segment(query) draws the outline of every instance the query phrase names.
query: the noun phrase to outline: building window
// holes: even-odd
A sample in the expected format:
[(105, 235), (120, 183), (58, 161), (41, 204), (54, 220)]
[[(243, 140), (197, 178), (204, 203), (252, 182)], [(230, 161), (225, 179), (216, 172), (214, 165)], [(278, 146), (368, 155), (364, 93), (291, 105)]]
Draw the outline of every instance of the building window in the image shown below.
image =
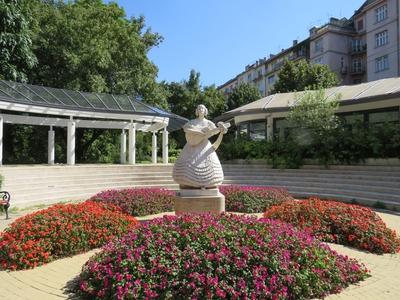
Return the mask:
[(249, 138), (252, 140), (264, 140), (266, 137), (266, 122), (264, 121), (258, 121), (256, 122), (250, 122), (249, 125)]
[(388, 39), (388, 30), (386, 30), (381, 32), (380, 32), (375, 35), (375, 46), (378, 47), (382, 46), (386, 44), (388, 44), (389, 40)]
[(399, 113), (398, 109), (393, 111), (371, 112), (368, 115), (368, 121), (370, 125), (384, 124), (387, 123), (398, 123), (400, 119), (399, 118)]
[(375, 10), (376, 22), (377, 23), (382, 21), (386, 19), (387, 17), (387, 6), (386, 4), (384, 5), (379, 7)]
[(364, 29), (363, 19), (359, 20), (357, 22), (357, 30), (360, 31)]
[(323, 52), (323, 43), (322, 45), (323, 40), (322, 39), (318, 39), (320, 40), (315, 41), (315, 52)]
[(378, 72), (380, 72), (389, 69), (389, 66), (388, 55), (384, 55), (386, 56), (382, 56), (375, 59), (375, 71)]
[(364, 42), (361, 40), (359, 40), (355, 39), (357, 40), (352, 40), (351, 43), (351, 51), (354, 52), (363, 52), (361, 51), (365, 50), (366, 46)]
[(357, 58), (352, 60), (352, 72), (355, 73), (360, 73), (362, 70), (362, 63), (361, 58)]
[(248, 74), (247, 79), (248, 82), (250, 82), (252, 78), (252, 74), (250, 74), (252, 73)]
[(241, 123), (243, 124), (239, 124), (238, 129), (238, 131), (239, 137), (246, 138), (248, 137), (248, 123)]
[(275, 75), (272, 75), (268, 77), (268, 85), (273, 85), (275, 82)]

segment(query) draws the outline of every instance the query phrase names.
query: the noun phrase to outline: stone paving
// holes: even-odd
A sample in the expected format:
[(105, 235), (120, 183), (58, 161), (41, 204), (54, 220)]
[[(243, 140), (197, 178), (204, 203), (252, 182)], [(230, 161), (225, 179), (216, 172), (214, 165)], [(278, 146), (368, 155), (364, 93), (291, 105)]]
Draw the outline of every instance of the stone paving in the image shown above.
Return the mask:
[[(38, 267), (32, 270), (10, 272), (4, 271), (0, 271), (0, 299), (34, 299), (46, 300), (49, 299), (76, 299), (73, 295), (69, 294), (68, 288), (79, 273), (83, 264), (94, 254), (100, 250), (94, 250), (87, 253), (55, 261), (44, 266)], [(400, 254), (390, 255), (376, 255), (339, 245), (329, 245), (338, 252), (363, 262), (370, 270), (372, 276), (359, 284), (350, 286), (339, 294), (331, 295), (325, 299), (331, 300), (342, 299), (360, 299), (364, 300), (389, 299), (395, 300), (400, 299)], [(400, 213), (384, 213), (380, 212), (379, 214), (390, 228), (400, 232)], [(4, 219), (0, 219), (0, 229), (4, 229), (7, 223)], [(141, 218), (143, 220), (163, 215), (158, 215)], [(15, 214), (13, 214), (11, 219), (15, 219)]]

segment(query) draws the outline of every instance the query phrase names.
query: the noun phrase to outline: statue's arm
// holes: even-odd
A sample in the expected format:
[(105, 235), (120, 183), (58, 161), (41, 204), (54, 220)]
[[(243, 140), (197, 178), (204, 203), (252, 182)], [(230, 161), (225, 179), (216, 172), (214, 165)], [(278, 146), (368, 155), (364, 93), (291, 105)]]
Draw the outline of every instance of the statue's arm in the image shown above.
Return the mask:
[(220, 145), (224, 134), (228, 132), (227, 131), (230, 126), (230, 124), (229, 123), (225, 123), (219, 122), (218, 125), (217, 129), (219, 130), (219, 135), (217, 139), (212, 146), (213, 146), (214, 150), (218, 150), (217, 149)]
[(212, 145), (212, 147), (215, 149), (213, 150), (217, 150), (220, 145), (222, 141), (223, 136), (223, 132), (221, 131), (217, 139)]

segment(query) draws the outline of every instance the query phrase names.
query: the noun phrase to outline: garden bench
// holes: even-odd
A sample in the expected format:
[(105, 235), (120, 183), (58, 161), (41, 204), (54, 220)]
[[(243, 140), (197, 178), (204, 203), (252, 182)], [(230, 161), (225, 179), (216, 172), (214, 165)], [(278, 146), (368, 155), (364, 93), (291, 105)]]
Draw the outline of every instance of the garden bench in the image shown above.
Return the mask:
[(5, 211), (6, 215), (6, 219), (8, 219), (8, 209), (10, 206), (10, 202), (11, 198), (10, 194), (6, 191), (0, 191), (0, 205), (2, 205)]

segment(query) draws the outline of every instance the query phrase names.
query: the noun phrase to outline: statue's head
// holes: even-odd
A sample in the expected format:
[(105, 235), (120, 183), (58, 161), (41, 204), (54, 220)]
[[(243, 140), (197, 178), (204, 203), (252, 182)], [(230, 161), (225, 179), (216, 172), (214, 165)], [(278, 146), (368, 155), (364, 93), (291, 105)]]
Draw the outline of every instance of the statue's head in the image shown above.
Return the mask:
[(201, 113), (205, 116), (209, 115), (208, 114), (208, 109), (204, 106), (206, 105), (201, 104), (197, 106), (195, 113), (196, 116), (199, 116), (199, 113)]

